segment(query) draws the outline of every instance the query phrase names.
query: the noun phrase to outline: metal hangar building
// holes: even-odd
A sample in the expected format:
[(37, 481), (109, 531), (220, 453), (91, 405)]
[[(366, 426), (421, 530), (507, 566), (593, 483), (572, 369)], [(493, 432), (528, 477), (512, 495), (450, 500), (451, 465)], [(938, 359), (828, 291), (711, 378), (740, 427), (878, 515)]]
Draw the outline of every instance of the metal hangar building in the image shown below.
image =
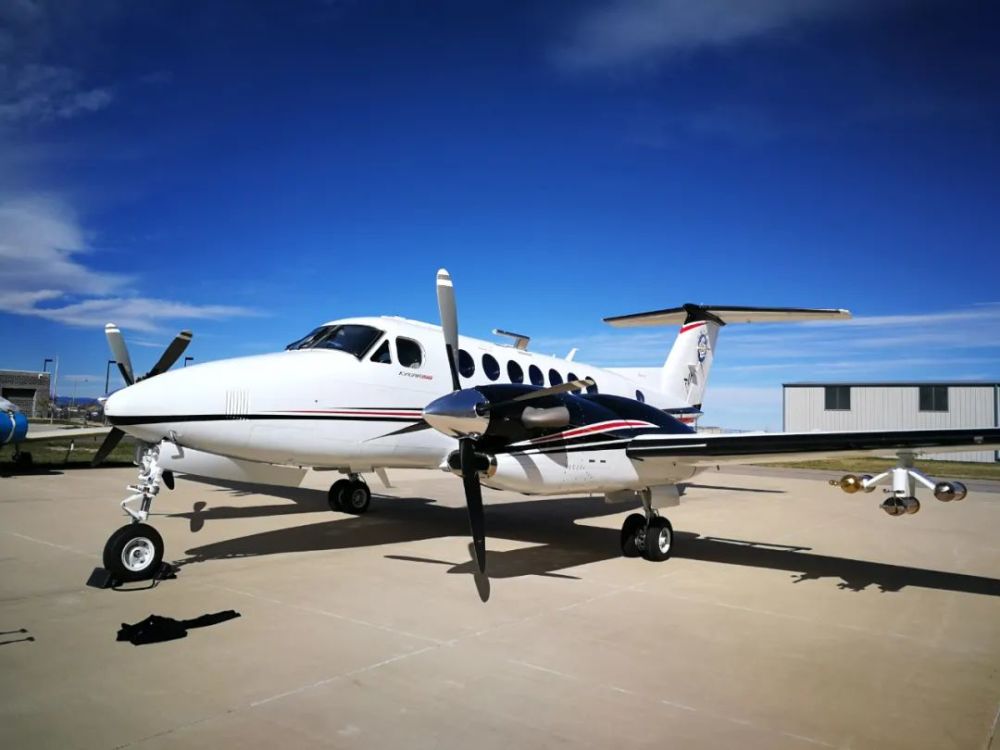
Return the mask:
[[(1000, 427), (1000, 382), (957, 381), (953, 382), (863, 382), (841, 383), (804, 382), (783, 384), (783, 426), (785, 431), (907, 429)], [(959, 461), (993, 462), (1000, 461), (1000, 451), (980, 451), (938, 454), (928, 458)]]

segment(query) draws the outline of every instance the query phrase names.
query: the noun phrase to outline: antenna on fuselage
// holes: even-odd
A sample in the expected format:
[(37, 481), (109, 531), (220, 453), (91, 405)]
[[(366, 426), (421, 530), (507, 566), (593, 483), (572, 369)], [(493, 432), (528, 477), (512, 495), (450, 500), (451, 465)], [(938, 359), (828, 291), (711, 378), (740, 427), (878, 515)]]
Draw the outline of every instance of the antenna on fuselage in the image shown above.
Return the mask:
[(493, 329), (492, 333), (496, 335), (509, 337), (515, 339), (514, 348), (522, 351), (526, 351), (531, 338), (526, 335), (511, 332), (500, 329)]

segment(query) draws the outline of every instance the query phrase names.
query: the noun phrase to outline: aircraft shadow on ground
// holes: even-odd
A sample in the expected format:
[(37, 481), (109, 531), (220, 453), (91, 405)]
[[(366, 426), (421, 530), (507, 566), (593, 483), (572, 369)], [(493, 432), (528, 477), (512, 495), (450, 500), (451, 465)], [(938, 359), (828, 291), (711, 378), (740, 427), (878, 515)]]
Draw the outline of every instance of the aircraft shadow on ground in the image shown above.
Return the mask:
[[(581, 520), (619, 513), (622, 506), (609, 506), (600, 498), (541, 498), (491, 505), (486, 508), (488, 538), (512, 540), (528, 545), (514, 550), (489, 551), (489, 578), (506, 578), (532, 575), (577, 579), (576, 575), (559, 571), (620, 556), (619, 530), (576, 523)], [(337, 516), (317, 523), (267, 531), (195, 547), (186, 551), (187, 557), (173, 563), (182, 566), (210, 560), (261, 556), (273, 554), (383, 546), (469, 534), (466, 509), (441, 506), (426, 497), (401, 498), (375, 495), (370, 512), (362, 517)], [(838, 589), (857, 592), (873, 586), (884, 592), (896, 592), (908, 586), (1000, 597), (1000, 580), (976, 576), (811, 553), (808, 547), (702, 536), (692, 532), (676, 530), (674, 558), (791, 572), (795, 583), (828, 578), (838, 579)], [(206, 521), (318, 512), (330, 513), (324, 491), (293, 488), (253, 486), (251, 491), (292, 500), (295, 504), (207, 507), (199, 501), (192, 512), (172, 515), (191, 519), (192, 530), (200, 529)], [(451, 573), (474, 575), (479, 572), (472, 560), (440, 560), (393, 553), (388, 559), (439, 565)], [(637, 558), (635, 565), (653, 564)], [(250, 491), (250, 485), (237, 491)]]

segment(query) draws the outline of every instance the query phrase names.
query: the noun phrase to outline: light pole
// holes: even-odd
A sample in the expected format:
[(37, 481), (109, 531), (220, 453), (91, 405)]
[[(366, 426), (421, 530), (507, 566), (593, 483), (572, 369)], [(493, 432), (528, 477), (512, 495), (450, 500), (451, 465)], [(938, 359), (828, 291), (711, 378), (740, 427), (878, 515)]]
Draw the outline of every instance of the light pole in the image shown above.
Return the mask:
[(186, 367), (189, 361), (193, 361), (194, 357), (190, 356), (185, 356), (184, 359), (183, 363), (183, 367)]
[(116, 360), (108, 360), (106, 368), (106, 377), (105, 390), (104, 392), (107, 397), (109, 391), (109, 386), (110, 366), (113, 364), (117, 364)]

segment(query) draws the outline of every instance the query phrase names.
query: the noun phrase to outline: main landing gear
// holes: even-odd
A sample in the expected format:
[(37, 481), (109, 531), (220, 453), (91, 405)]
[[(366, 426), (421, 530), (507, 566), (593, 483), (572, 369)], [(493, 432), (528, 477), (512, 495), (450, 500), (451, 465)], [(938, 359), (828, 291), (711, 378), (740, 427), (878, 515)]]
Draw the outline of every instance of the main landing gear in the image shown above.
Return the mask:
[[(137, 484), (127, 486), (131, 493), (120, 505), (132, 519), (130, 523), (118, 529), (108, 538), (103, 553), (103, 564), (113, 580), (119, 582), (128, 582), (151, 579), (159, 572), (164, 554), (164, 545), (161, 535), (151, 526), (146, 523), (153, 499), (159, 492), (162, 484), (172, 489), (174, 485), (172, 472), (158, 467), (159, 445), (152, 445), (144, 451), (139, 462), (140, 470)], [(138, 502), (138, 509), (129, 506)]]
[(629, 557), (641, 556), (650, 561), (659, 562), (667, 560), (671, 556), (673, 545), (673, 529), (668, 519), (659, 515), (651, 505), (651, 494), (649, 489), (644, 489), (638, 493), (642, 501), (645, 515), (634, 513), (625, 518), (621, 531), (621, 548), (624, 556)]
[(341, 479), (333, 483), (328, 492), (328, 501), (332, 510), (357, 515), (361, 515), (368, 511), (371, 498), (371, 492), (368, 486), (358, 474), (352, 473), (345, 479)]

